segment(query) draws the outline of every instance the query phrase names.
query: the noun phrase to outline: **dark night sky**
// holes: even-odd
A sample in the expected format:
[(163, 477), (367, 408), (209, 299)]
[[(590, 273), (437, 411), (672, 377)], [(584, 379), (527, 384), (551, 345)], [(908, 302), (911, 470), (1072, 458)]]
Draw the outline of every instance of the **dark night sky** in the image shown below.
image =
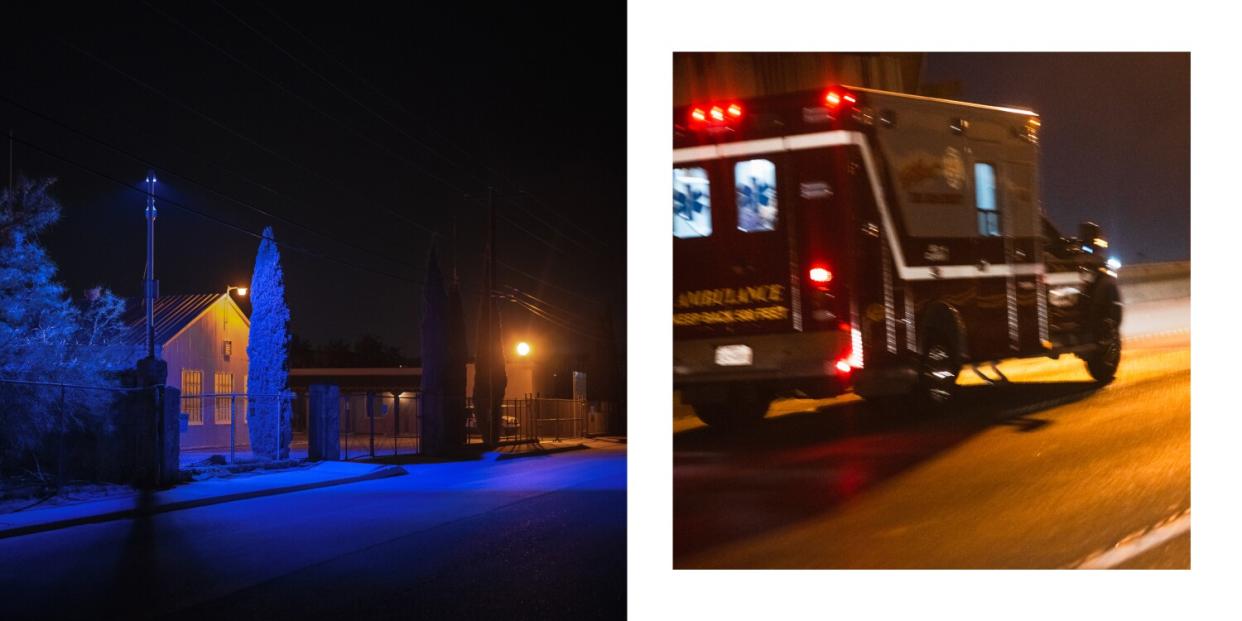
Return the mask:
[[(558, 9), (499, 4), (436, 15), (425, 3), (412, 15), (300, 3), (289, 7), (243, 3), (109, 4), (94, 14), (66, 10), (20, 16), (21, 29), (5, 42), (3, 96), (156, 164), (159, 194), (254, 232), (271, 223), (279, 241), (371, 269), (401, 275), (405, 281), (282, 248), (293, 331), (318, 343), (372, 333), (416, 356), (422, 279), (433, 231), (445, 263), (455, 255), (464, 286), (470, 333), (480, 294), (487, 180), (503, 195), (497, 210), (507, 219), (497, 222), (499, 259), (554, 286), (502, 268), (498, 279), (583, 318), (578, 326), (595, 330), (607, 309), (612, 315), (619, 344), (624, 345), (625, 265), (625, 72), (624, 5), (613, 7), (613, 16), (566, 13)], [(59, 177), (55, 191), (65, 208), (62, 220), (44, 239), (65, 283), (75, 291), (99, 283), (127, 296), (139, 295), (145, 236), (142, 195), (17, 143), (12, 163), (17, 175)], [(160, 204), (156, 254), (157, 275), (164, 293), (210, 292), (248, 281), (258, 240), (167, 204)], [(0, 120), (19, 138), (138, 186), (149, 167), (4, 102), (0, 102)], [(590, 350), (589, 341), (506, 304), (505, 320), (511, 337), (528, 336), (548, 349)], [(305, 226), (316, 233), (249, 211), (230, 197)], [(173, 173), (200, 181), (224, 198)]]
[(961, 81), (960, 99), (982, 103), (1028, 107), (1040, 113), (1043, 207), (1063, 234), (1073, 235), (1082, 219), (1093, 219), (1103, 226), (1113, 254), (1125, 262), (1148, 260), (1184, 260), (1190, 258), (1190, 55), (1179, 53), (928, 53), (922, 76), (923, 82)]

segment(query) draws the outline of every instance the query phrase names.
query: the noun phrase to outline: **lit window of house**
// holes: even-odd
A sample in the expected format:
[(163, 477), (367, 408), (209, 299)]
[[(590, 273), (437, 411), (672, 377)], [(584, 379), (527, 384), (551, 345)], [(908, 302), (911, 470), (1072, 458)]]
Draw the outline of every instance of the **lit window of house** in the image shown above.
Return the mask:
[(192, 425), (199, 425), (203, 424), (201, 405), (202, 383), (202, 370), (183, 369), (181, 375), (182, 409), (188, 416), (188, 422)]
[(214, 408), (214, 422), (217, 424), (227, 424), (231, 423), (231, 412), (233, 385), (233, 373), (216, 372), (214, 380), (215, 403)]

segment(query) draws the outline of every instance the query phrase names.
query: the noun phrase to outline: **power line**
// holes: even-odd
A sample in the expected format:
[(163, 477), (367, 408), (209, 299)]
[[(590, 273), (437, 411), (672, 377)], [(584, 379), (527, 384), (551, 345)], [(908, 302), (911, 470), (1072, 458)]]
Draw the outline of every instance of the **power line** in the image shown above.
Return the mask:
[[(227, 132), (265, 152), (297, 168), (313, 175), (319, 176), (316, 172), (277, 152), (260, 142), (230, 127), (226, 124), (148, 83), (130, 74), (117, 66), (82, 48), (62, 38), (59, 42), (113, 71), (122, 75), (135, 83), (173, 103), (194, 115)], [(347, 247), (373, 255), (406, 267), (413, 267), (403, 261), (364, 249), (354, 244), (328, 236), (311, 228), (288, 219), (262, 210), (244, 201), (236, 199), (190, 177), (174, 172), (173, 174), (187, 180), (231, 201), (270, 217), (278, 219), (290, 224), (309, 231), (324, 238)], [(566, 255), (573, 256), (569, 252), (526, 228), (510, 217), (502, 215), (503, 219), (510, 225), (553, 250)], [(436, 234), (433, 229), (377, 204), (382, 211), (402, 221), (431, 233)], [(84, 132), (76, 131), (63, 124), (59, 124), (63, 127), (128, 156), (146, 162), (147, 160), (100, 140), (87, 136)], [(283, 197), (283, 195), (263, 184), (234, 171), (227, 171), (240, 177), (244, 180), (273, 194)], [(314, 256), (319, 256), (312, 251), (285, 244), (295, 250), (302, 250)], [(559, 234), (564, 235), (559, 230), (545, 222), (539, 221)], [(317, 110), (313, 105), (302, 98), (298, 97), (300, 101)], [(335, 185), (348, 192), (353, 191), (339, 184)], [(395, 276), (392, 274), (376, 270), (370, 270), (381, 274)], [(450, 186), (459, 191), (462, 189), (449, 183)], [(281, 86), (265, 76), (264, 77), (271, 83)], [(42, 117), (51, 122), (56, 122), (49, 117)], [(472, 200), (472, 197), (463, 195), (466, 200)], [(221, 223), (227, 225), (232, 224), (216, 219)], [(244, 231), (248, 234), (255, 235), (252, 231)], [(296, 97), (289, 89), (283, 89)], [(366, 138), (354, 130), (359, 137)], [(549, 283), (540, 279), (545, 285)], [(335, 120), (331, 115), (325, 115)], [(209, 218), (206, 214), (199, 214)], [(478, 203), (477, 199), (471, 202)], [(30, 108), (24, 108), (29, 112)], [(223, 170), (228, 170), (218, 166)]]
[[(324, 254), (286, 242), (272, 240), (277, 246), (317, 258), (334, 262), (398, 280), (418, 285), (425, 284), (420, 280), (411, 278), (383, 270), (379, 270)], [(145, 190), (92, 167), (47, 149), (33, 142), (13, 136), (13, 140), (48, 156), (69, 164), (94, 175), (140, 193), (145, 193)], [(156, 195), (157, 199), (164, 203), (257, 239), (263, 239), (262, 235), (241, 226), (169, 198)]]
[[(162, 165), (95, 136), (27, 106), (1, 93), (0, 100), (16, 108), (52, 124), (84, 139), (127, 157), (144, 165), (182, 179), (224, 199), (269, 218), (275, 219), (337, 244), (386, 260), (411, 270), (418, 270), (417, 266), (384, 254), (367, 249), (347, 241), (335, 238), (306, 225), (266, 211), (250, 203), (220, 191), (206, 183)], [(580, 298), (594, 299), (535, 276), (507, 263), (500, 262), (502, 267), (540, 283)], [(547, 303), (529, 294), (524, 294), (545, 304)], [(274, 192), (261, 183), (255, 182), (259, 186)], [(287, 246), (291, 246), (286, 242), (280, 242)]]
[(356, 251), (372, 255), (408, 268), (417, 269), (415, 265), (328, 235), (306, 225), (267, 211), (248, 202), (233, 197), (187, 175), (159, 165), (154, 162), (134, 153), (68, 125), (54, 118), (15, 101), (6, 95), (0, 94), (0, 99), (12, 106), (44, 120), (72, 133), (143, 164), (182, 179), (224, 199), (269, 218), (275, 219)]
[(592, 324), (593, 322), (574, 311), (560, 305), (554, 304), (534, 295), (515, 287), (509, 286), (501, 286), (511, 292), (522, 296), (528, 302), (538, 305), (545, 310), (562, 315), (562, 318), (571, 319), (577, 323), (588, 324)]
[(319, 114), (344, 128), (352, 134), (409, 166), (421, 174), (455, 191), (465, 194), (465, 190), (454, 183), (396, 152), (389, 147), (366, 135), (352, 126), (317, 106), (312, 102), (248, 64), (244, 61), (210, 41), (179, 20), (147, 2), (143, 2), (147, 7), (183, 29), (217, 52), (256, 75)]
[(407, 133), (400, 127), (337, 85), (325, 76), (307, 64), (236, 14), (218, 2), (212, 2), (219, 8), (248, 30), (264, 40), (294, 62), (326, 83), (339, 93), (379, 119), (393, 129), (426, 149), (431, 153), (451, 164), (457, 165), (436, 150), (416, 137)]
[[(63, 44), (154, 93), (175, 104), (183, 109), (271, 155), (317, 178), (325, 178), (317, 172), (273, 150), (265, 145), (234, 129), (192, 106), (174, 97), (92, 53), (63, 38), (57, 38)], [(385, 213), (401, 221), (435, 235), (436, 230), (382, 206), (382, 201), (376, 201), (375, 206)], [(565, 250), (528, 230), (509, 218), (503, 216), (508, 223), (537, 241), (562, 254), (569, 254)], [(461, 198), (482, 206), (482, 202), (463, 192), (460, 187), (450, 186), (454, 190), (462, 192)], [(360, 188), (349, 188), (339, 183), (333, 183), (335, 187), (347, 193), (358, 192)]]
[[(561, 328), (594, 338), (600, 338), (597, 334), (585, 331), (574, 324), (576, 320), (557, 317), (554, 312), (572, 316), (575, 314), (513, 287), (506, 287), (514, 293), (508, 294), (493, 292), (495, 296), (514, 302), (532, 314)], [(376, 269), (284, 241), (270, 240), (280, 248), (335, 263), (420, 286), (425, 285), (424, 281), (383, 270)], [(11, 135), (11, 140), (123, 187), (140, 193), (146, 190), (88, 165), (45, 148), (34, 142)], [(154, 194), (155, 198), (165, 204), (179, 209), (256, 239), (264, 239), (262, 234), (159, 194)], [(482, 293), (481, 289), (462, 287), (468, 293)], [(529, 298), (536, 302), (519, 299), (516, 294)]]
[[(58, 38), (61, 43), (132, 81), (137, 84), (173, 103), (194, 115), (231, 134), (265, 152), (317, 178), (326, 179), (323, 175), (271, 149), (265, 145), (235, 130), (227, 125), (170, 95), (88, 51), (63, 38)], [(434, 229), (384, 207), (377, 202), (376, 206), (389, 215), (434, 235)], [(348, 194), (359, 192), (360, 188), (350, 188), (336, 182), (335, 186)]]
[(497, 294), (498, 298), (509, 301), (522, 308), (534, 315), (552, 324), (562, 328), (590, 338), (603, 340), (601, 336), (595, 332), (580, 328), (568, 321), (557, 317), (536, 305), (521, 299), (514, 294)]
[(581, 293), (561, 286), (531, 274), (503, 261), (497, 260), (499, 266), (543, 285), (556, 289), (574, 296), (598, 302), (595, 298), (589, 296), (585, 296)]
[[(412, 118), (416, 116), (412, 111), (363, 77), (316, 43), (308, 36), (282, 18), (272, 10), (260, 3), (259, 7), (326, 57), (390, 103)], [(429, 145), (405, 132), (389, 120), (354, 98), (318, 72), (248, 24), (242, 22), (247, 28), (267, 41), (273, 46), (353, 101), (382, 120), (387, 124), (426, 148), (431, 149)], [(429, 125), (424, 125), (425, 129), (453, 148), (470, 159), (479, 161), (480, 165), (488, 172), (549, 209), (551, 206), (520, 186), (505, 175), (490, 166), (452, 140), (444, 136)], [(594, 237), (591, 233), (571, 222), (566, 223), (600, 246), (606, 247), (607, 243)], [(555, 232), (562, 237), (573, 240), (572, 236), (566, 235), (558, 229), (540, 219), (520, 205), (517, 207)], [(437, 151), (432, 150), (441, 158), (451, 162)], [(243, 21), (230, 12), (236, 20)]]

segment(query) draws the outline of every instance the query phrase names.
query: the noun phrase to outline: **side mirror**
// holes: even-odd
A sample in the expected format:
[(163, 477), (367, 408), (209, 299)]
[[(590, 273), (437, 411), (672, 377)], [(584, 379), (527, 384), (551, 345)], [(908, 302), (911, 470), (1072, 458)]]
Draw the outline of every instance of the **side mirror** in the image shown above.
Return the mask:
[(1078, 239), (1081, 245), (1086, 248), (1090, 248), (1089, 252), (1094, 252), (1096, 248), (1106, 249), (1108, 245), (1102, 234), (1102, 229), (1098, 224), (1088, 221), (1083, 221), (1080, 225)]

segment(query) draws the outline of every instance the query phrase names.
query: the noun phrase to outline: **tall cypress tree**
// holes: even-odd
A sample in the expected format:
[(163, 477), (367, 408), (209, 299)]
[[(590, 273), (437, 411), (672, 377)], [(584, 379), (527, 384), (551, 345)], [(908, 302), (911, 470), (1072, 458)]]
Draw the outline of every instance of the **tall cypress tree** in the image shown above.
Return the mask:
[(425, 303), (421, 331), (421, 409), (420, 452), (435, 455), (441, 453), (445, 446), (445, 413), (448, 325), (448, 299), (446, 295), (436, 253), (433, 246), (429, 258), (426, 279), (423, 286)]
[[(271, 226), (264, 229), (257, 255), (250, 288), (252, 308), (249, 338), (247, 349), (249, 359), (248, 380), (248, 392), (256, 396), (249, 398), (249, 433), (252, 451), (258, 456), (269, 459), (287, 457), (291, 436), (291, 403), (284, 399), (271, 396), (283, 394), (287, 389), (288, 363), (287, 357), (289, 340), (288, 324), (290, 315), (285, 299), (283, 275), (278, 248)], [(277, 438), (277, 424), (280, 432)]]
[(466, 442), (465, 411), (465, 404), (467, 377), (466, 367), (468, 359), (464, 314), (459, 283), (455, 272), (448, 291), (446, 358), (444, 382), (445, 400), (445, 427), (444, 436), (446, 444), (451, 447), (463, 446)]

